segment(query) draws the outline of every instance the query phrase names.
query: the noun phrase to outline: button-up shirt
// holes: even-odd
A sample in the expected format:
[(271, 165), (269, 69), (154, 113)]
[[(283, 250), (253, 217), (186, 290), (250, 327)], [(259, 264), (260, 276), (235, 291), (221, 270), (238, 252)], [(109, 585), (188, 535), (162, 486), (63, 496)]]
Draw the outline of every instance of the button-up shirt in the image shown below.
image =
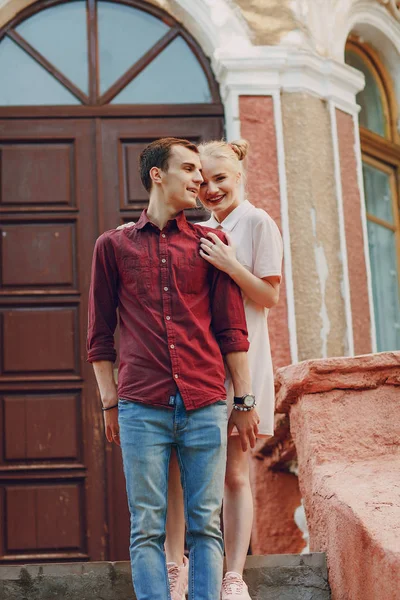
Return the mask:
[[(136, 224), (129, 228), (108, 231), (98, 238), (94, 252), (89, 303), (88, 356), (89, 362), (104, 361), (115, 362), (114, 333), (116, 328), (118, 308), (120, 329), (119, 352), (118, 395), (124, 399), (164, 407), (170, 406), (170, 399), (178, 389), (188, 410), (200, 408), (227, 396), (224, 385), (225, 373), (222, 354), (248, 350), (247, 330), (241, 291), (228, 275), (216, 269), (199, 255), (200, 237), (204, 237), (210, 229), (187, 221), (182, 212), (161, 230), (149, 221), (145, 210)], [(225, 234), (217, 233), (223, 240)]]

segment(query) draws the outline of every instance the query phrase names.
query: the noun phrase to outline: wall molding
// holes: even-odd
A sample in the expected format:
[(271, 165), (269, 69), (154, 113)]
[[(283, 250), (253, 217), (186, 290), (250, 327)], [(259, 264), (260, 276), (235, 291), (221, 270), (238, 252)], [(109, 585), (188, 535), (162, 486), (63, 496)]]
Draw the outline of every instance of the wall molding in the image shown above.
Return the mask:
[(395, 18), (399, 21), (400, 21), (400, 3), (396, 0), (378, 0), (378, 2), (386, 7)]
[(272, 95), (275, 91), (298, 92), (308, 93), (326, 100), (331, 100), (348, 112), (354, 113), (358, 111), (355, 99), (356, 94), (363, 88), (365, 84), (363, 75), (351, 67), (331, 59), (321, 57), (310, 52), (291, 48), (275, 46), (251, 47), (251, 51), (246, 55), (234, 56), (230, 53), (218, 52), (215, 56), (213, 62), (214, 71), (221, 87), (221, 93), (223, 100), (227, 99), (232, 92), (242, 95)]

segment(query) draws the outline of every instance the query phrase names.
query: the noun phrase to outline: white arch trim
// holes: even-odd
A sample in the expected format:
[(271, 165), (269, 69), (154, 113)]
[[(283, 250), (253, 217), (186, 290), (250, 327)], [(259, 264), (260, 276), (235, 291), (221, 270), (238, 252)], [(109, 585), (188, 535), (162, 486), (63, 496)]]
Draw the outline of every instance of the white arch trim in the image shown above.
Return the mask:
[(223, 49), (227, 52), (243, 52), (248, 53), (252, 45), (250, 38), (250, 31), (239, 9), (234, 7), (226, 0), (170, 0), (152, 0), (153, 3), (168, 11), (184, 25), (196, 39), (206, 54), (212, 59)]
[[(251, 44), (248, 26), (239, 9), (236, 9), (226, 0), (146, 0), (150, 3), (168, 12), (184, 25), (198, 41), (207, 55), (212, 58), (219, 48), (239, 52), (249, 48)], [(0, 26), (2, 26), (27, 7), (33, 4), (38, 0), (0, 0)]]
[(336, 50), (343, 58), (346, 41), (351, 32), (357, 33), (363, 41), (371, 44), (379, 53), (392, 78), (400, 117), (400, 67), (399, 63), (400, 47), (400, 22), (393, 17), (386, 8), (377, 3), (373, 4), (364, 0), (354, 4), (346, 22), (346, 27), (340, 33), (338, 38)]
[(336, 41), (334, 51), (334, 55), (344, 57), (344, 51), (347, 39), (350, 33), (359, 25), (365, 24), (370, 26), (383, 34), (390, 41), (400, 54), (400, 23), (390, 14), (386, 8), (377, 2), (373, 3), (365, 0), (353, 3), (343, 27), (336, 32)]

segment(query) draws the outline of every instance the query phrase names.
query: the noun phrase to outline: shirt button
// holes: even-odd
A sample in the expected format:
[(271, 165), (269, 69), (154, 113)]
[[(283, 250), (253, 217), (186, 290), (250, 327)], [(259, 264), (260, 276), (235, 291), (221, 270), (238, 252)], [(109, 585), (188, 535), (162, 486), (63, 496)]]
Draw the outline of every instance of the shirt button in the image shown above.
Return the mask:
[(166, 259), (164, 257), (161, 261), (162, 263), (166, 263)]
[(164, 291), (168, 291), (170, 289), (168, 287), (164, 287)]
[(172, 318), (170, 316), (166, 316), (166, 320), (170, 320)]
[(162, 238), (166, 238), (166, 235), (165, 234), (161, 234), (162, 236)]
[(170, 347), (172, 349), (176, 348), (175, 347), (174, 344), (171, 344)]
[(174, 375), (175, 379), (178, 379), (180, 377), (178, 376), (180, 375), (176, 374)]

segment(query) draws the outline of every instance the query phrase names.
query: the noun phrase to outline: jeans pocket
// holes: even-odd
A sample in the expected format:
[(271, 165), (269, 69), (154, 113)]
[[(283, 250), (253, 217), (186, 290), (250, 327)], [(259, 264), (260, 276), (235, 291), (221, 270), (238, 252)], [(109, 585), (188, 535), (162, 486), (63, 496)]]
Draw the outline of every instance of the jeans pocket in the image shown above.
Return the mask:
[(227, 406), (227, 401), (225, 400), (219, 400), (215, 403), (216, 405)]

